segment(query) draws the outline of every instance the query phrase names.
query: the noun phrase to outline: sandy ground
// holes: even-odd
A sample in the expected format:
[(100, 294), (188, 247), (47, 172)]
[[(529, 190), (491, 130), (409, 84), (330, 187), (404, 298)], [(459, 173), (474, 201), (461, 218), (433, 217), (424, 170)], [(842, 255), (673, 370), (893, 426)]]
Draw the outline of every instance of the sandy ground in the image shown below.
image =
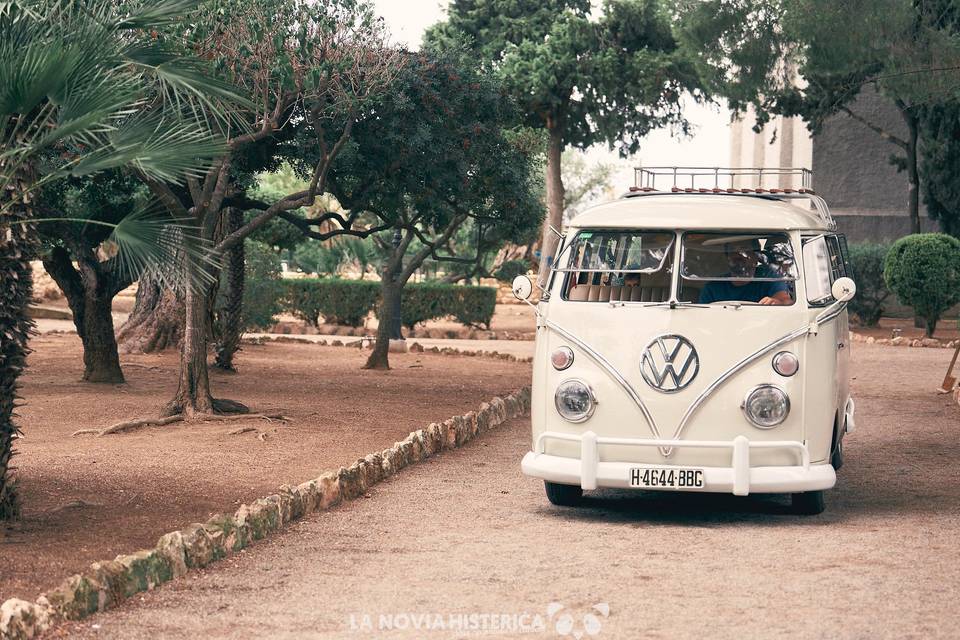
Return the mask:
[[(492, 359), (426, 354), (391, 354), (391, 372), (361, 371), (366, 354), (356, 349), (295, 344), (245, 345), (238, 357), (239, 376), (212, 372), (213, 394), (246, 402), (255, 412), (282, 413), (289, 422), (233, 422), (181, 423), (99, 438), (70, 435), (79, 428), (101, 428), (123, 420), (154, 415), (176, 390), (177, 353), (123, 357), (126, 385), (96, 385), (79, 382), (82, 372), (79, 339), (74, 335), (44, 335), (33, 338), (22, 393), (26, 404), (19, 410), (24, 438), (17, 441), (15, 462), (25, 511), (21, 521), (0, 525), (0, 602), (12, 596), (30, 599), (93, 562), (154, 545), (160, 535), (272, 493), (283, 483), (297, 484), (393, 444), (415, 429), (476, 408), (482, 402), (529, 384), (530, 365)], [(230, 435), (240, 427), (256, 427), (256, 431)]]
[[(587, 624), (597, 622), (600, 638), (955, 638), (960, 624), (960, 565), (956, 554), (960, 525), (960, 475), (958, 471), (960, 412), (948, 397), (932, 393), (948, 355), (945, 350), (886, 348), (856, 344), (853, 354), (859, 429), (847, 440), (847, 461), (823, 516), (790, 516), (783, 496), (747, 497), (605, 491), (576, 511), (548, 505), (540, 483), (519, 474), (519, 459), (529, 446), (527, 422), (519, 419), (458, 451), (447, 453), (407, 470), (371, 491), (373, 496), (306, 519), (279, 535), (213, 567), (134, 599), (119, 609), (58, 629), (53, 635), (81, 638), (424, 638), (483, 637), (484, 633), (415, 629), (416, 622), (454, 624), (472, 614), (506, 615), (501, 624), (531, 625), (490, 635), (501, 637), (586, 637)], [(544, 632), (519, 633), (536, 625), (539, 614)], [(402, 630), (381, 630), (380, 623), (406, 627)], [(563, 607), (548, 617), (550, 602)]]

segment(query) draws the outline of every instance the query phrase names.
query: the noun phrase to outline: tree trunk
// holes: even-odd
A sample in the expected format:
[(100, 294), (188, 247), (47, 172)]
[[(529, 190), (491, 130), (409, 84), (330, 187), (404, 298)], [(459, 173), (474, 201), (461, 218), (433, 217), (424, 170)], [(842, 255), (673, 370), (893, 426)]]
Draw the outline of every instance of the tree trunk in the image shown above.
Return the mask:
[(9, 207), (0, 214), (0, 337), (0, 448), (0, 521), (19, 517), (19, 503), (16, 493), (16, 483), (9, 465), (14, 454), (13, 441), (19, 432), (13, 420), (17, 403), (18, 379), (26, 364), (28, 338), (33, 325), (26, 311), (32, 295), (32, 274), (30, 262), (36, 249), (35, 230), (30, 225), (14, 224), (32, 218), (28, 198), (19, 196), (26, 192), (22, 185), (28, 180), (15, 178), (14, 188), (9, 191), (0, 191), (0, 205)]
[(558, 245), (558, 237), (550, 230), (551, 226), (558, 231), (562, 230), (563, 214), (564, 190), (561, 173), (561, 159), (563, 147), (562, 133), (558, 125), (551, 126), (548, 123), (549, 140), (547, 154), (546, 189), (547, 209), (547, 215), (544, 221), (541, 236), (541, 255), (538, 282), (542, 288), (546, 286), (555, 251)]
[(381, 307), (375, 345), (363, 368), (387, 370), (390, 368), (388, 358), (391, 334), (391, 326), (394, 320), (393, 315), (394, 306), (402, 294), (402, 285), (396, 282), (393, 277), (385, 274), (382, 281), (381, 290)]
[[(226, 272), (226, 287), (224, 307), (220, 310), (218, 327), (219, 338), (215, 349), (216, 355), (215, 366), (220, 369), (232, 372), (236, 371), (232, 358), (238, 350), (243, 329), (242, 318), (242, 307), (245, 278), (244, 242), (241, 242), (227, 252), (225, 268)], [(227, 215), (228, 234), (242, 227), (244, 214), (238, 209), (230, 209)]]
[(121, 383), (125, 381), (120, 365), (117, 345), (114, 330), (112, 312), (112, 296), (86, 296), (85, 329), (82, 335), (84, 368), (83, 381), (97, 383)]
[(184, 301), (182, 295), (163, 285), (157, 276), (145, 273), (140, 279), (134, 308), (127, 320), (117, 333), (117, 339), (125, 353), (154, 353), (180, 344), (185, 315)]
[(202, 283), (195, 275), (198, 268), (195, 257), (186, 257), (183, 265), (188, 271), (185, 298), (185, 320), (180, 348), (179, 385), (175, 396), (161, 412), (162, 416), (182, 414), (188, 417), (200, 414), (223, 413), (245, 413), (249, 411), (243, 404), (229, 400), (213, 398), (210, 388), (208, 370), (208, 350), (211, 326), (210, 317), (210, 301), (213, 287)]
[(95, 262), (87, 263), (80, 272), (75, 269), (68, 250), (55, 246), (43, 260), (44, 267), (64, 293), (73, 315), (73, 320), (83, 345), (84, 374), (82, 380), (97, 383), (124, 383), (124, 378), (120, 365), (112, 315), (112, 302), (116, 293), (129, 283), (115, 281), (116, 276), (104, 270), (100, 264)]
[(921, 227), (919, 209), (919, 194), (920, 188), (919, 179), (917, 145), (918, 141), (918, 125), (917, 118), (907, 109), (900, 109), (909, 131), (906, 154), (908, 177), (908, 211), (910, 219), (911, 234), (921, 233)]

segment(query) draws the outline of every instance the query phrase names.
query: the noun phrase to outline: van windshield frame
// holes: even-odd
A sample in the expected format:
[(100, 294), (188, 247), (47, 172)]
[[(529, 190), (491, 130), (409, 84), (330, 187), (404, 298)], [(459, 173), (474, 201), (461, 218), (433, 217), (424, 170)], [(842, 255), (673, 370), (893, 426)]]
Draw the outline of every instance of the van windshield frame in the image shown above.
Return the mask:
[[(565, 256), (559, 262), (565, 266), (552, 269), (556, 273), (566, 274), (562, 281), (562, 299), (574, 301), (605, 302), (652, 302), (659, 303), (669, 301), (673, 288), (673, 271), (676, 258), (677, 234), (676, 230), (660, 229), (651, 230), (639, 229), (585, 229), (577, 232), (564, 249)], [(620, 299), (619, 292), (635, 285), (639, 293), (641, 279), (656, 276), (661, 273), (660, 283), (655, 287), (656, 299)], [(586, 294), (581, 287), (592, 287), (603, 291)], [(579, 286), (584, 297), (572, 295)], [(648, 298), (652, 291), (647, 291)]]

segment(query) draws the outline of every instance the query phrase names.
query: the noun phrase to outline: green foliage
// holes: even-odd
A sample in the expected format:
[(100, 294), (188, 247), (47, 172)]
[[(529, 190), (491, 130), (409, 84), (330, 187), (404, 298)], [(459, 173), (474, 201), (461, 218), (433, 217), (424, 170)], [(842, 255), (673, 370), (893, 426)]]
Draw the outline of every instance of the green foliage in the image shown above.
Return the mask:
[(511, 283), (517, 276), (526, 274), (530, 267), (528, 260), (509, 260), (504, 262), (498, 270), (493, 274), (498, 280), (505, 283)]
[(945, 104), (933, 104), (922, 107), (920, 115), (920, 135), (924, 142), (920, 147), (921, 162), (922, 166), (921, 177), (924, 201), (927, 207), (928, 215), (932, 218), (938, 220), (941, 230), (955, 237), (960, 237), (960, 177), (956, 169), (960, 164), (960, 104), (954, 102)]
[(488, 327), (493, 315), (496, 302), (496, 289), (491, 287), (462, 286), (436, 283), (414, 283), (405, 285), (402, 296), (401, 311), (403, 325), (411, 329), (417, 324), (430, 320), (451, 316), (458, 322), (466, 326), (483, 326)]
[(101, 0), (80, 3), (46, 0), (27, 3), (7, 3), (0, 15), (0, 183), (5, 188), (13, 174), (28, 166), (41, 169), (37, 182), (25, 186), (29, 190), (66, 176), (80, 176), (122, 166), (134, 166), (150, 177), (174, 182), (201, 170), (224, 149), (196, 114), (219, 115), (223, 110), (210, 99), (236, 99), (230, 88), (208, 75), (206, 67), (198, 60), (175, 52), (155, 31), (172, 23), (191, 21), (196, 8), (190, 2), (140, 3), (118, 3)]
[(339, 276), (351, 266), (360, 272), (361, 280), (376, 257), (376, 251), (369, 239), (354, 238), (348, 237), (323, 242), (308, 240), (298, 245), (293, 254), (293, 260), (296, 266), (304, 272), (321, 276)]
[(336, 278), (286, 280), (284, 284), (284, 305), (287, 310), (312, 326), (318, 326), (321, 315), (327, 323), (361, 326), (368, 313), (376, 306), (380, 293), (380, 283), (349, 280)]
[(448, 8), (449, 22), (433, 27), (425, 39), (427, 47), (447, 46), (456, 40), (466, 40), (481, 60), (497, 70), (507, 90), (521, 102), (526, 126), (559, 131), (565, 144), (583, 148), (602, 142), (617, 146), (624, 154), (636, 152), (642, 139), (650, 130), (669, 124), (685, 125), (680, 106), (680, 95), (700, 87), (696, 71), (674, 39), (666, 6), (658, 0), (607, 0), (596, 13), (588, 0), (454, 0)]
[[(327, 323), (361, 326), (368, 313), (379, 308), (380, 284), (375, 282), (330, 278), (290, 280), (284, 282), (284, 305), (287, 310), (313, 326), (317, 326), (321, 315)], [(411, 283), (404, 286), (401, 305), (403, 324), (409, 328), (428, 320), (451, 316), (462, 324), (469, 326), (489, 326), (496, 303), (496, 289), (489, 287), (471, 287), (431, 283)]]
[(283, 308), (282, 303), (284, 290), (279, 257), (270, 247), (257, 242), (247, 242), (245, 248), (245, 279), (243, 295), (242, 318), (244, 330), (265, 330), (275, 323), (275, 317)]
[(939, 318), (952, 306), (960, 301), (960, 240), (946, 234), (931, 233), (909, 235), (896, 241), (885, 258), (884, 267), (884, 278), (887, 285), (903, 304), (911, 306), (919, 316), (926, 320), (927, 336), (932, 336)]
[(850, 311), (856, 314), (863, 326), (876, 326), (884, 310), (883, 305), (891, 294), (884, 280), (884, 260), (890, 249), (889, 245), (866, 243), (849, 245), (849, 255), (853, 270), (852, 276), (857, 284), (857, 293), (849, 304)]

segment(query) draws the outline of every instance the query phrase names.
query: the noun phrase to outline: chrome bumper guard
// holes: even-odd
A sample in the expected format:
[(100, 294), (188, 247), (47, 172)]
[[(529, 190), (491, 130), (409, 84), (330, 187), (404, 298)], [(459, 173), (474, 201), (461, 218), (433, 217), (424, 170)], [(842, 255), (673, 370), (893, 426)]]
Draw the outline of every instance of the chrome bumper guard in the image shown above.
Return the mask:
[[(672, 448), (731, 449), (731, 467), (706, 467), (690, 465), (704, 470), (704, 487), (700, 489), (675, 489), (687, 491), (723, 492), (745, 497), (752, 493), (779, 493), (821, 490), (833, 487), (836, 481), (835, 469), (829, 464), (811, 465), (809, 451), (804, 443), (797, 441), (751, 441), (744, 436), (739, 436), (730, 441), (707, 441), (600, 437), (590, 430), (580, 435), (555, 432), (543, 432), (537, 437), (534, 449), (523, 458), (522, 470), (527, 475), (563, 484), (578, 484), (585, 490), (607, 487), (630, 488), (629, 478), (631, 469), (664, 466), (639, 463), (599, 461), (599, 445), (616, 445)], [(750, 467), (750, 453), (752, 449), (791, 449), (799, 454), (799, 466)], [(545, 443), (547, 439), (580, 442), (581, 454), (579, 459), (545, 454)]]

